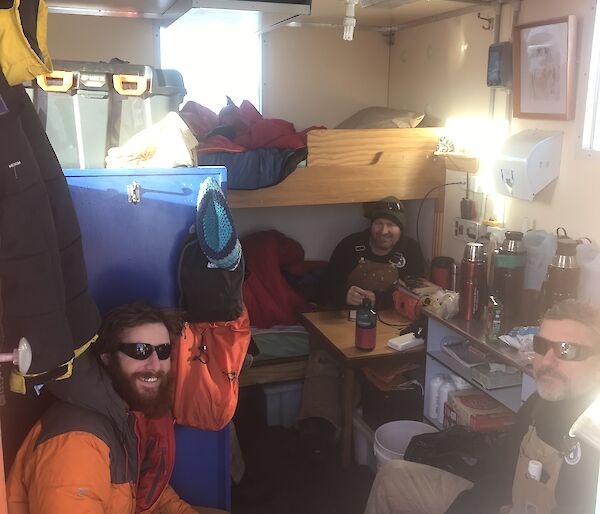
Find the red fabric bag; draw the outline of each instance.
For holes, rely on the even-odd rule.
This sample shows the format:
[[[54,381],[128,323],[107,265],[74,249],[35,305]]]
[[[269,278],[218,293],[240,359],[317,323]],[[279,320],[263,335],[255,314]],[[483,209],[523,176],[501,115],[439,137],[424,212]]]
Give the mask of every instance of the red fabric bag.
[[[219,430],[229,423],[236,409],[239,389],[238,377],[250,342],[250,325],[247,311],[245,307],[239,318],[231,321],[219,322],[187,323],[174,353],[172,362],[176,373],[174,392],[173,412],[178,423],[205,430]]]

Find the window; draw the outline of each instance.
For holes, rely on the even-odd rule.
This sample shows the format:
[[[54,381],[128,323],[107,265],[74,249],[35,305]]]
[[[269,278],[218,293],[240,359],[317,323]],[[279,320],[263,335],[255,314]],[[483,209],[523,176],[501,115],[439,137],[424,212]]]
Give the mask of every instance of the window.
[[[583,149],[593,151],[600,151],[600,114],[599,109],[600,87],[600,10],[597,4],[594,25],[594,30],[590,64],[589,71],[588,86],[582,142]]]
[[[178,69],[182,74],[187,92],[186,101],[193,100],[217,113],[225,105],[227,95],[238,105],[245,99],[251,102],[260,112],[261,108],[260,90],[261,82],[261,39],[258,32],[260,12],[211,9],[192,9],[181,18],[168,27],[160,29],[161,68]]]

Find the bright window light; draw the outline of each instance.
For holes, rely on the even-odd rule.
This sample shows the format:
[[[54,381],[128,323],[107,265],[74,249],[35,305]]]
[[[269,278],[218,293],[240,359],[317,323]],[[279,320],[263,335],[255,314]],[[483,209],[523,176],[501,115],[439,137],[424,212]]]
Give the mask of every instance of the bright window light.
[[[587,96],[582,143],[583,149],[591,151],[600,151],[600,113],[598,112],[600,91],[600,5],[597,5],[596,10],[592,48],[590,64]]]
[[[182,73],[187,92],[186,101],[192,100],[218,113],[220,109],[226,105],[226,95],[238,106],[243,99],[250,101],[260,112],[261,108],[260,90],[261,80],[261,41],[259,33],[260,12],[211,9],[191,9],[191,10],[171,25],[161,29],[160,37],[161,61],[161,68],[175,69]]]

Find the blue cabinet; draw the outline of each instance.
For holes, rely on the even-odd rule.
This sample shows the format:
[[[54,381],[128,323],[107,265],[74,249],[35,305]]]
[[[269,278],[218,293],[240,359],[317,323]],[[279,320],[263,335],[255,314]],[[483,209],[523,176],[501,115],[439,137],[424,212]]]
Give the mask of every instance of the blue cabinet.
[[[164,306],[176,306],[178,297],[176,273],[181,244],[195,218],[197,194],[202,181],[209,176],[214,177],[226,192],[226,170],[222,167],[202,167],[198,168],[108,170],[64,170],[81,227],[90,290],[102,313],[115,306],[141,299]]]
[[[178,297],[176,270],[182,243],[195,219],[197,195],[202,182],[209,176],[214,177],[226,193],[226,170],[222,167],[202,167],[197,168],[110,170],[64,170],[80,224],[90,291],[102,313],[120,304],[141,300],[164,306],[176,306]],[[192,504],[225,509],[230,509],[229,428],[214,433],[187,427],[176,427],[176,441],[177,451],[172,483],[174,488],[182,498]]]

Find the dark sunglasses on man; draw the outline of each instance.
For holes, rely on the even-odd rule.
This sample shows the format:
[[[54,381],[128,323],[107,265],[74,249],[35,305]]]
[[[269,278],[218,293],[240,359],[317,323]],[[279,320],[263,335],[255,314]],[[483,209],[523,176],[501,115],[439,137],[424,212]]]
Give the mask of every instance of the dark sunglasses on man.
[[[571,361],[583,361],[590,357],[590,356],[598,354],[598,349],[576,343],[556,341],[552,341],[538,335],[534,335],[533,340],[533,348],[536,353],[540,355],[545,355],[551,347],[555,357],[560,360]]]
[[[117,350],[134,359],[139,360],[145,360],[149,358],[154,351],[156,353],[159,360],[165,360],[169,358],[171,353],[171,343],[166,343],[154,346],[153,344],[137,342],[138,343],[119,343]]]

